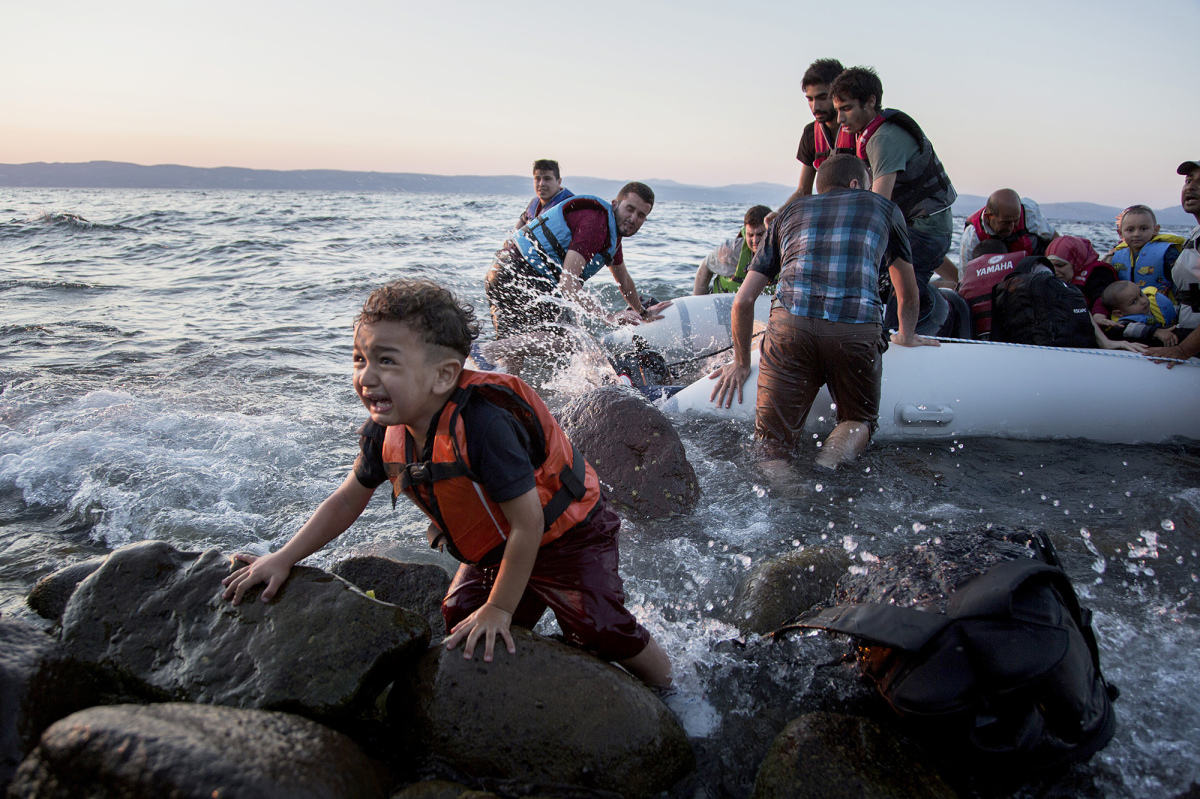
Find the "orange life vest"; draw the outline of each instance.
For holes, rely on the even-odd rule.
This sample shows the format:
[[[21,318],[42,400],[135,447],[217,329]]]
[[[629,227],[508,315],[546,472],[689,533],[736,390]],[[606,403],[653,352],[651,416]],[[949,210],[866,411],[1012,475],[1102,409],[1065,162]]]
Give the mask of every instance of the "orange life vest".
[[[599,499],[599,482],[593,467],[577,452],[538,394],[519,378],[504,374],[463,369],[455,392],[440,412],[432,442],[426,441],[427,460],[423,460],[409,431],[401,424],[386,429],[382,457],[393,488],[393,502],[403,492],[423,510],[439,531],[431,546],[444,546],[454,557],[467,563],[498,562],[511,527],[500,508],[485,493],[470,465],[461,410],[475,392],[511,414],[529,431],[536,484],[545,519],[541,546],[549,543],[588,517]]]

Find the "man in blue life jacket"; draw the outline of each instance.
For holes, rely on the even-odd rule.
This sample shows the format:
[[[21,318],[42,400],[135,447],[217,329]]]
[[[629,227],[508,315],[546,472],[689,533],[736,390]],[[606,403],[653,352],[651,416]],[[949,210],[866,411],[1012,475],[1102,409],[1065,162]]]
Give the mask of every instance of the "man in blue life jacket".
[[[545,210],[574,196],[570,190],[562,187],[560,168],[557,160],[547,159],[538,159],[533,162],[533,177],[535,196],[520,216],[515,227],[519,229]]]
[[[915,121],[903,112],[882,107],[882,83],[873,69],[853,66],[843,71],[834,81],[830,90],[841,126],[855,136],[855,154],[866,162],[871,172],[871,190],[898,205],[905,218],[921,302],[916,332],[936,335],[949,314],[948,302],[928,284],[932,274],[942,266],[950,246],[953,229],[951,205],[958,196],[929,140]],[[897,325],[894,297],[888,305],[884,323],[890,329]]]
[[[654,192],[645,184],[634,182],[625,185],[611,203],[591,195],[578,195],[547,209],[507,238],[486,277],[486,288],[497,339],[504,339],[549,325],[573,321],[563,300],[609,325],[635,324],[657,318],[656,308],[644,308],[623,259],[622,239],[636,235],[654,206]],[[583,283],[605,267],[610,271],[629,307],[614,314],[607,311],[596,298],[584,291]]]

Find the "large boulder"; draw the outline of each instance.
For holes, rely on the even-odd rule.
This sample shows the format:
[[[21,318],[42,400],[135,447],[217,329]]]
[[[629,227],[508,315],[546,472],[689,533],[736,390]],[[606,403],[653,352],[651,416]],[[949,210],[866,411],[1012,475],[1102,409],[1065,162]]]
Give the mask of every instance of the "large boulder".
[[[389,696],[389,716],[395,725],[408,728],[433,756],[474,777],[512,779],[541,784],[560,783],[616,792],[630,799],[653,796],[685,776],[694,766],[693,752],[679,723],[649,689],[625,672],[575,648],[514,628],[515,656],[500,646],[491,664],[482,661],[482,644],[471,661],[464,658],[461,648],[432,647],[424,656],[403,691],[399,680]]]
[[[60,569],[40,579],[27,597],[27,604],[42,617],[54,621],[59,621],[69,600],[79,583],[102,566],[107,557],[101,557],[78,562]]]
[[[633,389],[617,386],[603,386],[580,396],[565,406],[559,415],[560,422],[572,442],[592,464],[612,500],[645,518],[658,518],[690,512],[695,506],[700,494],[696,475],[686,456],[682,442],[666,416]]]
[[[441,567],[431,564],[408,563],[376,555],[362,555],[345,559],[334,564],[329,571],[365,592],[370,591],[380,601],[406,608],[426,618],[435,637],[444,631],[445,623],[441,611],[441,602],[449,587],[450,578]]]
[[[260,799],[383,799],[386,795],[386,773],[379,765],[368,759],[348,737],[304,718],[284,713],[178,703],[139,706],[123,705],[91,708],[64,718],[47,729],[35,750],[22,764],[9,789],[11,799],[65,799],[83,797],[210,799],[217,797]]]
[[[230,573],[230,559],[215,549],[202,553],[182,553],[162,542],[150,541],[127,546],[112,553],[103,566],[79,585],[63,614],[61,638],[65,649],[74,658],[98,671],[133,697],[162,701],[188,701],[295,712],[322,720],[358,713],[386,684],[401,664],[423,652],[431,636],[427,622],[413,612],[371,599],[339,578],[317,569],[297,566],[269,604],[257,600],[262,587],[253,588],[239,607],[222,599],[221,579]]]
[[[779,734],[761,765],[755,782],[754,799],[935,799],[953,799],[958,795],[922,758],[920,753],[869,719],[832,713],[814,712],[802,716],[791,723]]]
[[[69,673],[69,667],[62,659],[57,641],[41,630],[15,620],[0,618],[0,793],[12,777],[18,765],[33,747],[44,728],[62,716],[89,704],[85,683]]]
[[[850,560],[844,551],[821,548],[811,548],[786,554],[779,558],[761,563],[751,571],[739,589],[734,602],[733,620],[743,632],[764,635],[777,629],[787,621],[830,597],[838,581],[850,564]]]

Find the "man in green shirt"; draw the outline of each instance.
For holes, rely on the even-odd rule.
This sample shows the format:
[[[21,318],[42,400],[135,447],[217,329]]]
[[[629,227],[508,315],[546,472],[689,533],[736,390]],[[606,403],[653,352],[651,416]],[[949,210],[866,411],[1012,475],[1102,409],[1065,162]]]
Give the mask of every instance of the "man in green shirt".
[[[871,172],[872,191],[897,203],[905,217],[921,299],[920,319],[916,332],[928,335],[937,333],[950,312],[945,299],[928,285],[930,277],[941,266],[950,245],[953,228],[951,206],[957,196],[952,184],[927,137],[913,119],[899,110],[882,108],[882,84],[873,69],[854,67],[843,71],[835,80],[830,90],[841,126],[856,136],[856,154],[866,162]],[[885,318],[885,325],[894,326],[896,304],[892,300]]]

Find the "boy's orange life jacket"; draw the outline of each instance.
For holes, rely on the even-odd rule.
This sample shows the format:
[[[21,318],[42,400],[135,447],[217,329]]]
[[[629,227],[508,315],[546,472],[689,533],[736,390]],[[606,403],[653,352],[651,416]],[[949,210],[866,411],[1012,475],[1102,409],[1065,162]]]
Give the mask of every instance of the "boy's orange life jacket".
[[[529,431],[536,484],[545,519],[541,546],[549,543],[588,517],[599,499],[599,483],[595,471],[575,449],[538,394],[519,378],[504,374],[463,369],[457,389],[440,412],[432,442],[426,442],[429,460],[420,460],[413,438],[404,425],[388,426],[384,437],[383,460],[393,487],[393,503],[402,492],[415,502],[440,532],[431,542],[432,547],[444,546],[455,558],[468,563],[497,563],[511,526],[499,507],[485,493],[470,465],[461,410],[475,392],[513,415]]]

